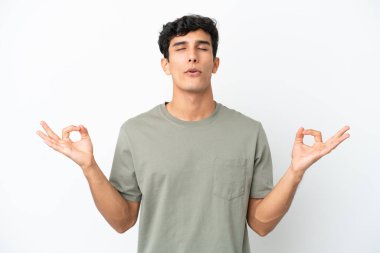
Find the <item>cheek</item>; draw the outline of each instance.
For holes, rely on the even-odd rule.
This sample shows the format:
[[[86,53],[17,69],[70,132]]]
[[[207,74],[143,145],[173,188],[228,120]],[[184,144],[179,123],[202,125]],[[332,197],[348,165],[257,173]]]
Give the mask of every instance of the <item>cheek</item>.
[[[175,52],[171,53],[170,62],[172,62],[174,64],[178,64],[182,63],[182,65],[185,60],[186,62],[186,54],[183,52],[176,52],[174,53]]]
[[[213,71],[213,67],[215,67],[213,65],[209,65],[207,68],[207,72],[206,70],[207,74],[211,75]]]
[[[170,72],[171,71],[172,78],[178,80],[182,78],[183,78],[183,73],[181,72],[184,72],[180,69],[179,68],[178,66],[171,66]]]
[[[184,71],[185,66],[184,65],[183,60],[180,59],[180,57],[172,57],[174,58],[170,60],[170,70],[173,75],[179,75],[183,73]]]
[[[175,64],[171,64],[170,69],[172,74],[177,74],[181,71],[180,70],[179,66]]]

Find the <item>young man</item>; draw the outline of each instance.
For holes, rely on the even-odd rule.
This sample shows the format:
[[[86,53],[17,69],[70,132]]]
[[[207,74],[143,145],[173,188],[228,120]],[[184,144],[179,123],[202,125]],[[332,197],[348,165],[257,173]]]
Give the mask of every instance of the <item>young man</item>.
[[[211,77],[218,69],[219,59],[216,55],[218,43],[218,34],[215,22],[209,18],[192,15],[180,18],[163,26],[159,39],[159,47],[164,56],[161,62],[164,72],[173,78],[173,100],[159,104],[152,109],[127,120],[121,125],[109,181],[104,175],[94,159],[92,145],[87,129],[82,125],[77,126],[71,125],[62,130],[62,140],[42,121],[42,125],[48,135],[38,131],[38,135],[51,147],[72,159],[81,167],[88,181],[97,208],[116,231],[123,233],[136,224],[140,207],[138,253],[175,253],[179,252],[200,253],[246,253],[250,252],[247,225],[262,237],[274,229],[290,207],[296,189],[307,169],[320,158],[327,154],[348,137],[348,126],[344,127],[326,142],[322,141],[321,132],[311,129],[305,130],[301,127],[296,134],[291,163],[282,179],[273,187],[271,154],[265,132],[261,123],[221,104],[213,99]],[[316,139],[313,147],[303,144],[303,135],[312,135]],[[71,131],[80,131],[81,141],[72,142],[69,137]]]

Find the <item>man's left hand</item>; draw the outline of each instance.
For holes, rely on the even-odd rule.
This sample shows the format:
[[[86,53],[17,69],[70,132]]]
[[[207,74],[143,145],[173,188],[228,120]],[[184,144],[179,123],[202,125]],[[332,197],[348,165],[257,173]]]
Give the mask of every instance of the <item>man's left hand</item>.
[[[295,172],[299,172],[302,174],[314,163],[337,147],[338,145],[350,136],[346,131],[350,129],[350,126],[345,126],[340,130],[333,136],[325,142],[322,141],[322,137],[321,132],[313,129],[306,129],[306,130],[302,127],[298,130],[296,135],[295,142],[293,146],[291,166]],[[307,145],[303,143],[303,139],[305,135],[310,135],[314,136],[315,143],[311,146]]]

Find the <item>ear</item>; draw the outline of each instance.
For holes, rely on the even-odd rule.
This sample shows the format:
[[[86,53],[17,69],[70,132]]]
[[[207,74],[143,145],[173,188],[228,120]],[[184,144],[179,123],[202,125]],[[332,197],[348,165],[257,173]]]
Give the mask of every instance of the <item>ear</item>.
[[[168,75],[172,74],[170,72],[170,64],[168,60],[169,59],[163,58],[161,60],[161,65],[164,72]]]
[[[218,69],[220,61],[219,57],[215,57],[214,61],[213,70],[212,68],[212,73],[216,73]]]

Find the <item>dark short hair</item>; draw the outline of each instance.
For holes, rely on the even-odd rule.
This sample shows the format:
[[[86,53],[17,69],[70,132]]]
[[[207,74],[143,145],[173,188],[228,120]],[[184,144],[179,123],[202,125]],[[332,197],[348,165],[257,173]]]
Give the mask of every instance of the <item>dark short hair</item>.
[[[200,29],[204,30],[206,33],[210,34],[213,53],[214,59],[216,56],[218,44],[218,31],[216,27],[217,22],[213,19],[199,15],[192,14],[194,15],[187,15],[177,19],[171,22],[166,23],[160,33],[158,42],[160,50],[164,57],[169,60],[169,48],[170,42],[174,37],[179,36],[183,36],[192,31]]]

